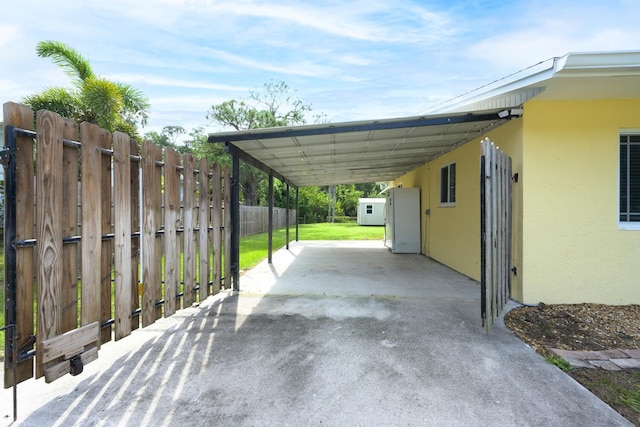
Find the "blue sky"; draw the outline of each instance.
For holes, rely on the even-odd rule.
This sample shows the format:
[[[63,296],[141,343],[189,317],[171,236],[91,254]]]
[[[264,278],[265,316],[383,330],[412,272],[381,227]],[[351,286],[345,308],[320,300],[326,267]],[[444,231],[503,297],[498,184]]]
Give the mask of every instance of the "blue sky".
[[[244,97],[272,79],[285,81],[303,99],[333,122],[419,115],[438,103],[549,58],[575,51],[640,50],[640,2],[636,0],[479,1],[341,0],[289,1],[229,0],[217,1],[173,0],[47,1],[23,0],[4,5],[0,20],[0,102],[17,101],[48,86],[70,86],[69,78],[49,60],[36,57],[35,46],[38,41],[51,39],[67,43],[88,58],[97,74],[134,85],[148,96],[152,105],[149,125],[142,131],[159,130],[165,125],[204,126],[207,131],[223,130],[204,118],[210,105]]]

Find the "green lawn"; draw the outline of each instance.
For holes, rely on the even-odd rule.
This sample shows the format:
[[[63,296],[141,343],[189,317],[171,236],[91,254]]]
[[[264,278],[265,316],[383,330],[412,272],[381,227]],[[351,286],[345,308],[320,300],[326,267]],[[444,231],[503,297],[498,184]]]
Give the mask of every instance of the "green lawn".
[[[319,223],[317,224],[305,224],[299,226],[299,240],[382,240],[384,236],[384,226],[360,226],[355,223]],[[292,238],[296,237],[292,233]]]
[[[318,224],[304,224],[299,226],[299,240],[382,240],[384,232],[383,226],[360,226],[355,223],[320,223]],[[268,251],[268,233],[263,233],[259,234],[240,238],[240,264],[241,270],[250,269],[267,257]],[[280,248],[284,247],[286,242],[285,228],[273,231],[273,248],[274,252]],[[295,226],[290,228],[290,241],[295,241]]]

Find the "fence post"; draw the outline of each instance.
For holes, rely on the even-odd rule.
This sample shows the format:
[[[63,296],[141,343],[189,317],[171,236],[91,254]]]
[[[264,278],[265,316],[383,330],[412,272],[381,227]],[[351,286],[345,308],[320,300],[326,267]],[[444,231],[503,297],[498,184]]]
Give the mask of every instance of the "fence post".
[[[5,221],[9,221],[8,215],[13,215],[12,225],[6,222],[5,231],[5,258],[7,273],[10,273],[12,263],[16,273],[12,282],[8,276],[5,282],[9,292],[11,283],[13,283],[15,309],[13,322],[16,326],[5,333],[5,343],[15,345],[20,353],[31,350],[34,333],[34,297],[33,293],[34,277],[34,260],[35,252],[33,247],[16,248],[13,242],[34,237],[34,182],[33,137],[16,134],[10,126],[27,130],[34,130],[34,113],[30,108],[11,102],[3,104],[4,125],[7,126],[5,136],[10,149],[15,150],[5,171],[7,197],[13,197],[13,203],[9,200],[5,200]],[[29,358],[18,364],[15,374],[9,363],[11,359],[7,354],[5,361],[5,388],[33,377],[33,359]],[[7,317],[4,322],[10,324],[11,320]],[[10,262],[13,254],[13,263]],[[13,337],[18,339],[12,342]],[[16,217],[19,211],[20,217]]]

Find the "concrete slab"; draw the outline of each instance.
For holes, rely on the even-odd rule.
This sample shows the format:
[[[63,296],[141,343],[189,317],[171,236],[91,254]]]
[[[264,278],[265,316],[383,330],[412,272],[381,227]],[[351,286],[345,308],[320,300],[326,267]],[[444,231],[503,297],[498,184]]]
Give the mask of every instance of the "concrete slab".
[[[640,360],[640,349],[631,349],[627,350],[623,350],[627,357],[634,358]]]
[[[624,358],[622,359],[611,359],[610,361],[616,365],[623,369],[640,369],[640,361],[635,359],[628,358]]]
[[[242,293],[208,298],[200,307],[183,310],[116,343],[104,344],[97,362],[87,365],[81,376],[63,378],[49,385],[33,380],[19,386],[19,423],[26,426],[113,425],[206,426],[213,425],[348,425],[352,426],[405,425],[579,426],[588,425],[630,425],[626,420],[511,334],[500,321],[488,335],[480,325],[479,284],[418,255],[393,255],[378,243],[293,243],[291,250],[274,253],[274,266],[261,265],[241,278]],[[2,423],[10,425],[11,390],[4,390],[0,398]]]
[[[617,371],[621,371],[622,369],[617,365],[609,360],[590,360],[589,363],[595,367],[607,370]]]

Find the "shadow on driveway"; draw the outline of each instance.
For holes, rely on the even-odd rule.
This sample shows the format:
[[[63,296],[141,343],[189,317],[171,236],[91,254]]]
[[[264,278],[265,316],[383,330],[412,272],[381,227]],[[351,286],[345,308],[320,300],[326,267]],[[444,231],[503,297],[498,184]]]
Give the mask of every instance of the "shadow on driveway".
[[[98,361],[86,366],[83,375],[64,378],[48,386],[41,379],[19,386],[19,414],[22,425],[218,425],[493,425],[629,425],[627,421],[512,335],[500,321],[488,335],[480,325],[479,284],[419,255],[392,255],[378,242],[302,242],[275,253],[273,266],[263,263],[241,277],[241,294],[212,296],[197,307],[189,308],[134,333],[132,337],[103,346]],[[10,413],[10,390],[2,392],[2,416]]]

